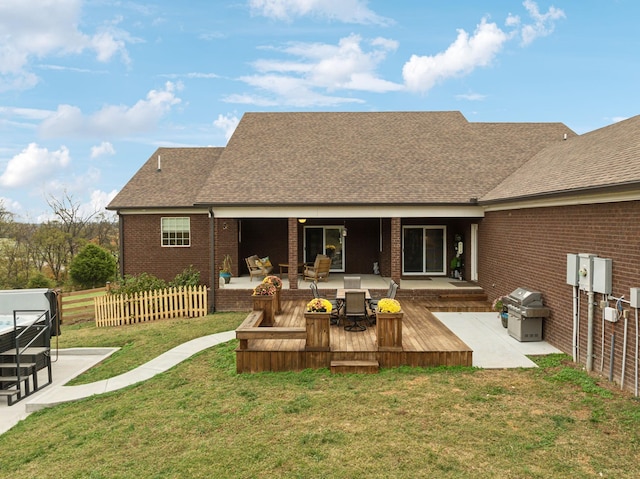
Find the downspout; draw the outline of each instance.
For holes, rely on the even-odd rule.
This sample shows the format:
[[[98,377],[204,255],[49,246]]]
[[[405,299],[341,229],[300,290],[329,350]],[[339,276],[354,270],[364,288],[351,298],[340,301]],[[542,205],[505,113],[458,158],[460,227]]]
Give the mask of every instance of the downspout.
[[[215,296],[216,286],[215,282],[216,278],[215,273],[215,225],[215,220],[213,210],[210,206],[208,217],[209,215],[210,227],[210,253],[209,257],[210,263],[210,294],[209,301],[210,303],[209,308],[210,312],[215,312]]]
[[[124,232],[123,223],[123,218],[119,210],[117,210],[118,220],[119,244],[119,265],[120,273],[121,277],[124,277],[124,243],[123,230]]]

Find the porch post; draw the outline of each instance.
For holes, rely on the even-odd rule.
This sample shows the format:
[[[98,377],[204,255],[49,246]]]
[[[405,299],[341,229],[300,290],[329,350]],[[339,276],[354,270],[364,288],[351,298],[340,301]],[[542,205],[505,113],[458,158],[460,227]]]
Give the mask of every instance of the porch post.
[[[394,217],[391,220],[391,246],[390,250],[391,260],[391,279],[399,284],[402,270],[402,242],[401,219],[402,218]]]
[[[288,218],[288,262],[289,266],[288,271],[289,289],[298,289],[298,270],[297,266],[299,261],[298,258],[298,223],[297,218]]]

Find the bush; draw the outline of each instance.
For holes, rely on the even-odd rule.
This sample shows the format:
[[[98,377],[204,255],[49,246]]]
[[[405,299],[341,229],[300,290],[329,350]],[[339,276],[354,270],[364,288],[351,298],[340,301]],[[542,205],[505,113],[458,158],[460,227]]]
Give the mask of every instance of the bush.
[[[28,281],[27,288],[33,289],[38,288],[47,288],[51,289],[55,286],[54,281],[50,279],[41,273],[37,273]]]
[[[192,264],[177,275],[175,277],[169,284],[169,286],[174,287],[197,286],[200,284],[200,272],[194,269]]]
[[[116,274],[117,266],[115,257],[108,251],[92,243],[87,243],[72,261],[69,267],[69,275],[73,282],[84,288],[94,288],[99,286],[103,286],[109,281],[113,280]]]
[[[147,291],[152,291],[165,289],[167,285],[165,281],[147,273],[142,273],[136,276],[132,275],[125,275],[124,277],[119,279],[117,287],[112,289],[110,293],[117,295],[131,295],[135,293],[141,293]]]

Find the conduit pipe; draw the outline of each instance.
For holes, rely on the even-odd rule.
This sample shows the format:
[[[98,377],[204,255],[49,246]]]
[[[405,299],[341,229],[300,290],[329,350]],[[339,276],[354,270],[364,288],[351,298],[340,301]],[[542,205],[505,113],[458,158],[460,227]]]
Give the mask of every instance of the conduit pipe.
[[[621,390],[624,388],[625,372],[626,368],[627,350],[627,338],[628,320],[628,316],[624,314],[624,321],[623,344],[622,362],[621,377],[621,382],[620,386]]]
[[[635,335],[636,339],[635,348],[635,396],[638,397],[638,376],[639,354],[639,323],[638,310],[639,309],[635,308]]]
[[[579,362],[579,303],[578,288],[576,284],[573,287],[573,362],[575,363]]]
[[[595,295],[593,291],[588,291],[588,318],[587,347],[586,368],[589,372],[593,371],[593,345],[594,313],[594,299]]]

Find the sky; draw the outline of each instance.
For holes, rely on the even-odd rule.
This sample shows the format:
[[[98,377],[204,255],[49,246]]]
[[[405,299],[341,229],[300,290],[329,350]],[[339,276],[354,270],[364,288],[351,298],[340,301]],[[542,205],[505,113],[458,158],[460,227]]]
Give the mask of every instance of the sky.
[[[52,218],[50,201],[68,196],[86,215],[101,211],[158,147],[225,146],[245,111],[459,111],[471,122],[562,122],[580,135],[640,113],[640,36],[637,29],[640,7],[638,0],[451,0],[238,0],[232,1],[176,0],[0,0],[0,203],[20,221],[39,222]]]

